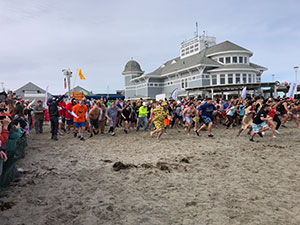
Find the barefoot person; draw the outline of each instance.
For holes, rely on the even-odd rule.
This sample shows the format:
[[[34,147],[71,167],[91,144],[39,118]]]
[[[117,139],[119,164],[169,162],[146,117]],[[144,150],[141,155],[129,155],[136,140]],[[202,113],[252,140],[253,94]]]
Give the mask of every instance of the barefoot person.
[[[81,100],[78,104],[74,106],[72,111],[73,113],[74,119],[74,123],[76,131],[75,130],[74,137],[76,137],[79,133],[79,136],[80,140],[84,141],[84,136],[86,121],[86,114],[88,110],[86,105],[85,105],[83,100]]]
[[[193,103],[190,103],[188,107],[184,109],[183,114],[182,112],[183,120],[186,124],[188,135],[190,135],[190,133],[193,121],[193,117],[197,112],[195,108]]]
[[[259,136],[263,137],[262,131],[263,132],[269,129],[268,124],[267,126],[267,122],[269,119],[268,114],[271,109],[271,106],[267,105],[263,106],[262,106],[258,113],[256,115],[253,120],[252,129],[252,131],[250,137],[250,141],[254,142],[253,136],[254,138],[255,134],[259,134]]]
[[[89,126],[90,133],[90,137],[93,137],[93,132],[96,136],[99,132],[99,125],[100,107],[100,101],[98,100],[93,106],[90,110],[88,114]]]
[[[129,130],[129,128],[131,125],[131,106],[128,104],[122,109],[121,114],[121,115],[125,123],[124,133],[125,132],[127,134]]]
[[[115,103],[114,102],[110,104],[106,111],[106,118],[108,119],[110,127],[108,133],[109,133],[113,136],[115,135],[115,131],[116,123],[117,116],[119,111],[118,108],[117,108]]]
[[[153,122],[155,126],[156,129],[154,131],[150,132],[150,136],[153,137],[154,134],[158,134],[157,139],[160,139],[165,130],[164,123],[164,119],[169,116],[168,108],[168,104],[165,102],[164,101],[161,105],[161,107],[158,107],[153,110]],[[170,116],[169,119],[171,120]]]
[[[254,108],[255,110],[256,101],[255,103],[254,101],[249,103],[244,112],[244,115],[242,121],[242,125],[237,135],[237,136],[241,136],[240,135],[244,130],[249,129],[248,135],[249,134],[250,134],[252,129],[252,125],[253,117],[255,113]]]

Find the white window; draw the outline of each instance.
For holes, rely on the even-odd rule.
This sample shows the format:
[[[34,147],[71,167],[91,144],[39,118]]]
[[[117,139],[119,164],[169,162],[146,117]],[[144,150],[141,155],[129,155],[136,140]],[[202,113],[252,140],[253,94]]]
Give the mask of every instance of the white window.
[[[225,84],[225,74],[221,74],[220,77],[220,84]]]
[[[217,85],[217,75],[212,75],[212,85]]]
[[[228,74],[228,84],[233,84],[233,74]]]
[[[231,63],[231,57],[226,57],[225,60],[226,63]]]
[[[239,63],[243,63],[243,57],[240,56],[239,59]]]
[[[241,83],[241,81],[240,74],[236,74],[236,82],[234,83],[239,84]]]
[[[243,74],[243,83],[247,83],[247,74]]]

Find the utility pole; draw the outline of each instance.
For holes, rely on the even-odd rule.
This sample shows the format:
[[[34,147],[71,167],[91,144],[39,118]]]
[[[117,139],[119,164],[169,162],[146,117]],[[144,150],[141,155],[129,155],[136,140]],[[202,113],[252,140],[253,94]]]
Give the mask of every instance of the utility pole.
[[[66,70],[68,69],[63,69],[62,71],[64,76],[68,77],[67,78],[68,92],[68,98],[70,101],[71,97],[71,81],[72,73],[70,69]]]

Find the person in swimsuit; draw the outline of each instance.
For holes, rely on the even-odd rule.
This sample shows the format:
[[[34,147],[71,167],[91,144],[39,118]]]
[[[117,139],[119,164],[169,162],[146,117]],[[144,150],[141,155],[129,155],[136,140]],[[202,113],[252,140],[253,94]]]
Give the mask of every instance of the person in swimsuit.
[[[190,135],[190,133],[193,121],[193,117],[197,112],[195,108],[193,103],[190,103],[188,107],[185,109],[184,110],[182,114],[183,116],[183,120],[186,124],[188,135]]]
[[[100,101],[98,100],[93,106],[89,112],[88,115],[89,127],[90,133],[90,137],[93,137],[93,132],[95,135],[99,134],[99,118],[101,110],[100,109]]]

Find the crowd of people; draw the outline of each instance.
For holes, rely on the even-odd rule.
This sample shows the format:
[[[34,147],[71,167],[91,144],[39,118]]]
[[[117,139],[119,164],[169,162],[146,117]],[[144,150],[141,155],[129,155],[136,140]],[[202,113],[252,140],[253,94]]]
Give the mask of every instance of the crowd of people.
[[[189,136],[193,129],[196,135],[200,136],[202,130],[207,130],[209,137],[214,137],[212,130],[214,123],[216,128],[223,125],[228,129],[235,127],[240,127],[236,132],[239,137],[244,130],[248,130],[249,140],[253,141],[256,134],[262,137],[267,130],[271,129],[273,138],[278,137],[280,127],[286,127],[287,121],[294,121],[299,129],[300,100],[293,100],[286,98],[271,98],[265,99],[258,97],[249,97],[245,99],[240,98],[228,100],[205,98],[206,99],[194,98],[185,98],[177,100],[146,101],[142,99],[135,101],[124,101],[120,99],[113,101],[109,101],[104,98],[97,100],[89,100],[85,98],[78,100],[73,98],[70,102],[66,103],[64,95],[48,99],[47,104],[51,127],[51,139],[58,140],[58,135],[62,135],[73,130],[74,137],[77,137],[84,141],[86,132],[91,139],[94,135],[103,134],[107,125],[108,133],[114,136],[116,131],[116,127],[122,127],[126,134],[132,130],[139,131],[141,126],[145,132],[149,129],[151,137],[155,136],[159,139],[167,128],[184,128]],[[17,132],[21,135],[29,135],[31,129],[34,123],[35,133],[38,134],[43,133],[43,127],[45,116],[45,108],[42,101],[29,101],[18,99],[10,92],[0,104],[0,128],[1,134],[0,144],[1,148],[0,153],[0,157],[4,163],[7,159],[5,152],[5,145],[12,131]]]
[[[30,132],[30,128],[29,124],[33,122],[32,111],[33,111],[32,107],[35,101],[30,102],[19,99],[11,92],[7,93],[3,92],[0,95],[0,188],[9,184],[13,180],[17,170],[15,166],[15,162],[19,159],[24,157],[23,152],[20,152],[20,148],[23,151],[26,145],[26,141],[21,141],[21,139],[26,139]]]
[[[81,100],[72,99],[67,105],[63,96],[48,100],[52,139],[57,140],[59,134],[69,133],[73,127],[75,137],[85,140],[85,133],[89,133],[90,138],[96,135],[104,133],[106,125],[108,128],[108,133],[114,136],[116,131],[116,127],[122,127],[126,134],[132,130],[139,131],[142,127],[144,131],[150,130],[150,137],[156,136],[159,140],[167,128],[184,128],[189,136],[193,129],[196,135],[200,136],[202,130],[207,130],[209,137],[214,137],[212,130],[215,124],[216,128],[223,125],[228,129],[238,126],[237,136],[240,136],[244,130],[248,130],[249,140],[253,141],[256,134],[262,137],[267,130],[271,129],[273,138],[277,137],[280,127],[286,127],[287,121],[294,121],[299,129],[300,100],[296,100],[285,98],[270,98],[264,99],[260,97],[248,97],[244,99],[240,98],[228,100],[223,100],[219,98],[183,98],[176,101],[174,100],[149,101],[141,99],[137,101],[124,101],[120,99],[113,101],[109,101],[104,98],[97,100],[89,100],[84,98]],[[35,116],[41,113],[40,121],[35,123],[37,133],[42,132],[42,116],[44,111],[43,107],[38,105],[33,110]]]
[[[100,135],[106,132],[113,136],[116,135],[116,127],[127,135],[130,132],[138,132],[141,128],[145,131],[150,131],[150,137],[156,136],[159,140],[167,129],[184,129],[187,135],[191,135],[192,131],[199,137],[203,130],[207,130],[208,137],[214,137],[213,130],[223,125],[227,130],[237,126],[236,135],[240,136],[244,130],[248,130],[249,140],[254,141],[255,135],[264,136],[266,131],[270,130],[274,139],[280,133],[279,129],[294,121],[299,129],[300,105],[300,100],[289,99],[284,97],[272,98],[251,97],[226,100],[219,98],[181,98],[177,100],[173,100],[149,101],[141,99],[137,101],[126,101],[119,99],[113,101],[109,101],[105,98],[94,100],[89,100],[85,98],[80,100],[72,99],[68,102],[64,96],[55,97],[48,99],[47,103],[48,113],[45,108],[45,104],[41,101],[30,101],[19,99],[11,91],[7,94],[3,92],[0,96],[0,179],[3,172],[2,168],[9,158],[7,151],[10,140],[15,140],[22,137],[27,136],[34,131],[38,135],[43,132],[45,117],[49,117],[51,128],[51,139],[58,140],[59,135],[72,132],[73,135],[84,142],[86,133],[91,139],[96,135]]]

